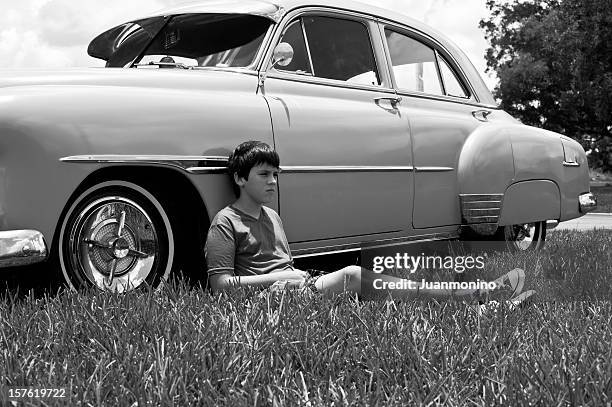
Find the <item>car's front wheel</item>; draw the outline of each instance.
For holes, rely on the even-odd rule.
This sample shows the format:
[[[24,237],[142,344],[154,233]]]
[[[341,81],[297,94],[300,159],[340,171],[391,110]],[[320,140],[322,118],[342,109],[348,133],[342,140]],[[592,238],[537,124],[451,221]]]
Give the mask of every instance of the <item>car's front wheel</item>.
[[[174,262],[174,238],[169,218],[161,204],[150,192],[135,184],[123,181],[111,181],[99,184],[82,193],[73,203],[64,218],[59,236],[58,252],[60,265],[65,279],[69,286],[75,289],[94,286],[102,290],[123,292],[147,285],[156,287],[168,278]]]

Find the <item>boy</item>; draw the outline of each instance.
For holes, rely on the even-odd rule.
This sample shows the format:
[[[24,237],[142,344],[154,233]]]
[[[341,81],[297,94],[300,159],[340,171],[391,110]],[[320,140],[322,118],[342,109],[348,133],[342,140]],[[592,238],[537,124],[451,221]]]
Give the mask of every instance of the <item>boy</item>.
[[[370,295],[380,294],[387,295],[388,291],[377,291],[372,289],[374,279],[381,279],[388,282],[408,282],[398,277],[375,273],[357,266],[352,266],[315,278],[304,271],[295,268],[280,217],[276,212],[264,205],[276,198],[280,160],[278,154],[265,143],[257,141],[249,141],[239,145],[229,157],[228,170],[239,198],[215,216],[208,233],[205,251],[211,288],[216,291],[242,286],[261,287],[280,286],[287,288],[309,288],[313,291],[327,293],[340,293],[344,291]],[[420,289],[415,282],[412,288],[390,291],[394,297],[412,298],[418,295],[442,297],[482,294],[474,290],[448,290]],[[521,292],[524,280],[524,271],[515,269],[495,281],[498,288],[511,290],[513,296]],[[522,293],[525,298],[534,292]]]

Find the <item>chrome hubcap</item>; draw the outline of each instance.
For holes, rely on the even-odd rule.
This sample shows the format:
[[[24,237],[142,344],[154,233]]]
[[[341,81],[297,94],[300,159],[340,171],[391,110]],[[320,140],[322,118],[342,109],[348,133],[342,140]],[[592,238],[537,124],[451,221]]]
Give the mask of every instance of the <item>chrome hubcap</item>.
[[[526,250],[530,248],[536,238],[536,223],[529,223],[527,224],[516,225],[511,228],[511,236],[506,236],[507,240],[514,242],[514,243],[519,250]]]
[[[111,244],[113,251],[113,255],[116,259],[120,259],[124,258],[129,255],[130,247],[129,242],[125,239],[121,237],[113,239]]]
[[[135,288],[142,284],[152,271],[159,252],[159,244],[155,227],[146,211],[132,200],[121,197],[105,197],[93,202],[82,211],[74,223],[70,235],[70,249],[71,263],[92,283],[100,289],[122,292]]]

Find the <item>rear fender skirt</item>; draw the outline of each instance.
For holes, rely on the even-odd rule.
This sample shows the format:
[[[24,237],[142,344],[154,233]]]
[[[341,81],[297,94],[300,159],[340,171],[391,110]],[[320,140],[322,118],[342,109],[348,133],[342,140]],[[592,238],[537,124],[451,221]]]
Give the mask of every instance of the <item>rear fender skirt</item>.
[[[560,219],[561,207],[560,191],[557,184],[549,180],[530,180],[516,183],[507,188],[504,197],[499,224],[500,226],[517,224],[556,219]]]

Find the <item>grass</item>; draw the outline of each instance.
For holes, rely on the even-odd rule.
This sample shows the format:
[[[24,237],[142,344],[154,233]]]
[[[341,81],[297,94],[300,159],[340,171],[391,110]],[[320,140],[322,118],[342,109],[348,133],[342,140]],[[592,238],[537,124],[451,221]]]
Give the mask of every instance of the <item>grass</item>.
[[[293,293],[258,295],[248,291],[214,295],[175,281],[158,292],[142,291],[123,295],[82,291],[39,296],[6,292],[0,302],[0,397],[6,400],[8,386],[67,386],[69,400],[43,400],[49,405],[239,405],[357,405],[456,404],[499,405],[532,404],[606,405],[612,401],[612,305],[608,300],[612,286],[612,231],[580,232],[558,231],[550,234],[546,249],[540,253],[494,254],[487,258],[487,274],[496,275],[519,266],[527,271],[529,288],[537,289],[539,302],[512,312],[504,306],[489,314],[479,315],[474,305],[459,302],[407,301],[358,301],[349,294],[330,298]]]
[[[597,198],[598,206],[594,213],[612,213],[612,186],[604,186],[600,187],[591,187],[591,191]]]

